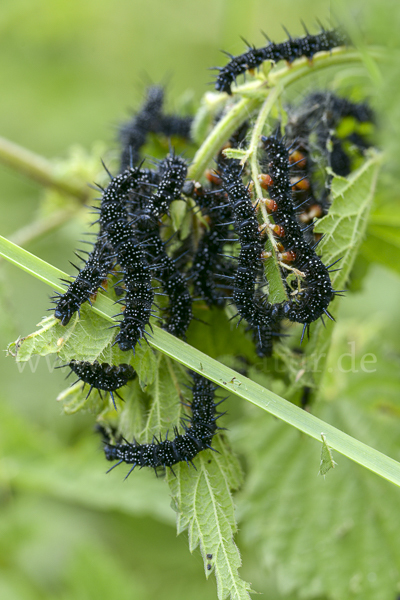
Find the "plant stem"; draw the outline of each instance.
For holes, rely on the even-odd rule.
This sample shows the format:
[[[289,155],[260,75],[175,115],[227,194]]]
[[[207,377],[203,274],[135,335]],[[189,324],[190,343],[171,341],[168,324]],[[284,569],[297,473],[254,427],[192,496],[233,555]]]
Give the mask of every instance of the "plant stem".
[[[84,202],[89,196],[89,188],[75,179],[58,174],[53,164],[45,158],[30,151],[0,136],[0,161],[14,169],[39,182],[44,185],[52,187],[77,198]]]
[[[57,229],[72,218],[75,213],[76,212],[69,209],[59,209],[48,216],[40,219],[38,219],[16,231],[9,239],[18,246],[25,246],[31,242],[40,238],[46,234]]]
[[[213,158],[221,148],[223,144],[234,132],[250,115],[257,106],[262,102],[263,98],[252,99],[243,99],[236,103],[228,113],[222,118],[211,132],[197,152],[188,173],[188,177],[192,179],[197,180],[201,177]]]
[[[272,109],[284,88],[278,83],[271,91],[265,101],[259,113],[252,132],[252,135],[247,153],[250,159],[250,163],[253,183],[257,198],[262,200],[263,196],[262,188],[258,179],[259,171],[259,166],[257,158],[258,149],[263,129]],[[266,229],[269,240],[265,250],[272,252],[272,258],[266,261],[265,268],[266,276],[269,283],[269,300],[273,303],[283,301],[287,296],[284,288],[276,254],[274,237],[271,230],[268,226]],[[264,223],[270,224],[270,219],[264,203],[259,201],[260,209]]]

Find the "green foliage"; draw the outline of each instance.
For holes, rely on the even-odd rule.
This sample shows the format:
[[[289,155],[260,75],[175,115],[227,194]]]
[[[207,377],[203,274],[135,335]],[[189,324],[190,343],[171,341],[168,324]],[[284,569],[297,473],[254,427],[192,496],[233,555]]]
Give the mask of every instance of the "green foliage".
[[[236,424],[234,430],[239,449],[248,456],[248,470],[245,487],[239,498],[242,541],[253,549],[254,557],[269,569],[278,570],[281,595],[291,597],[374,600],[393,598],[400,585],[400,548],[398,541],[400,533],[396,516],[400,491],[342,457],[332,456],[328,435],[324,436],[322,455],[323,464],[319,465],[317,450],[313,441],[276,421],[251,410],[245,423]],[[344,319],[339,323],[327,367],[328,379],[325,386],[325,398],[315,406],[315,413],[326,422],[334,423],[357,439],[366,440],[391,456],[398,457],[399,383],[398,359],[393,353],[393,344],[388,341],[382,342],[380,330],[366,337],[362,329],[351,331],[357,341],[353,370],[346,377],[338,367],[338,361],[343,354],[352,324]],[[380,370],[377,378],[359,368],[366,349],[374,354],[376,361],[371,368]],[[334,470],[329,470],[323,479],[316,474],[334,465],[333,460],[339,463]],[[348,360],[344,368],[353,369]]]
[[[218,452],[204,451],[194,459],[195,469],[181,463],[166,475],[179,533],[188,530],[190,551],[200,548],[206,577],[215,573],[219,598],[249,599],[250,585],[241,579],[253,580],[255,590],[272,589],[265,574],[274,571],[278,590],[267,597],[385,600],[400,590],[398,531],[396,516],[399,490],[374,474],[400,484],[399,458],[396,440],[400,410],[398,399],[398,344],[388,338],[391,320],[399,316],[389,304],[385,314],[362,330],[343,315],[349,300],[332,306],[340,326],[313,324],[309,342],[300,353],[296,347],[298,331],[278,344],[274,360],[257,360],[243,329],[231,330],[219,313],[211,313],[209,331],[193,326],[186,344],[155,328],[154,338],[128,356],[113,345],[112,315],[116,312],[111,300],[99,293],[92,310],[87,306],[64,328],[52,316],[42,320],[37,331],[8,346],[21,368],[37,357],[58,356],[50,368],[75,358],[132,364],[139,376],[123,392],[124,402],[117,401],[118,412],[94,390],[88,400],[79,383],[57,395],[66,415],[75,415],[68,439],[58,438],[55,422],[46,427],[29,424],[6,407],[1,407],[0,436],[2,494],[43,494],[51,500],[37,512],[37,530],[30,532],[24,513],[33,509],[28,501],[16,510],[15,522],[23,524],[17,535],[3,525],[6,539],[14,538],[10,547],[0,547],[0,559],[8,568],[0,587],[0,595],[9,598],[48,598],[42,578],[45,571],[38,558],[17,584],[12,573],[23,564],[18,554],[30,556],[46,530],[46,517],[49,512],[49,530],[57,520],[50,515],[55,501],[81,512],[73,535],[68,512],[60,516],[58,533],[66,548],[74,546],[68,535],[79,537],[79,549],[65,563],[62,598],[111,597],[118,588],[120,597],[149,598],[167,594],[178,578],[193,583],[197,575],[173,563],[162,571],[159,543],[174,515],[168,508],[168,488],[144,470],[135,473],[123,484],[123,465],[104,478],[105,465],[97,439],[88,435],[95,414],[99,423],[115,425],[124,438],[146,442],[180,424],[185,409],[180,402],[189,399],[187,374],[181,365],[197,370],[234,394],[228,402],[232,416],[222,419],[230,432],[216,437],[214,447]],[[373,152],[348,179],[334,178],[331,212],[317,226],[326,235],[320,246],[325,264],[342,257],[333,279],[336,288],[346,288],[358,252],[364,260],[358,286],[369,277],[366,265],[377,263],[398,272],[399,210],[395,193],[384,200],[388,185],[381,187],[371,210],[382,155]],[[270,89],[264,86],[266,69],[240,90],[242,98],[233,108],[223,95],[206,93],[193,127],[194,139],[201,147],[191,167],[191,175],[199,179],[223,141],[263,103]],[[61,271],[2,239],[1,252],[6,259],[61,292]],[[314,74],[336,61],[337,69],[331,81],[352,87],[357,70],[357,94],[362,98],[369,85],[350,61],[359,59],[356,52],[315,61]],[[102,148],[89,154],[76,149],[67,161],[59,162],[52,176],[93,180]],[[281,94],[313,72],[305,62],[271,77],[275,94],[271,115],[285,118]],[[359,366],[369,353],[380,366],[371,386],[368,370],[348,375],[338,367],[353,336],[358,345],[355,359]],[[64,207],[83,218],[82,206],[53,190],[48,191],[37,212],[41,219]],[[185,240],[192,226],[192,214],[178,201],[171,209],[172,227]],[[265,113],[250,153],[231,149],[228,155],[251,161],[256,155],[259,133],[270,126]],[[104,538],[85,527],[86,511],[90,511],[96,530],[104,530],[107,513],[115,515]],[[240,555],[233,537],[237,532],[233,491],[240,521],[239,543],[246,558],[239,577]],[[361,55],[377,86],[380,77],[373,59],[362,48]],[[182,598],[205,598],[199,584],[189,591],[182,582]],[[299,409],[305,389],[312,391],[306,406],[313,414]],[[163,150],[154,139],[146,150],[158,156]],[[168,540],[166,555],[176,555],[174,540]],[[52,569],[58,574],[62,571],[50,549]],[[244,473],[230,446],[241,453]],[[214,118],[224,108],[224,117],[214,127]],[[346,459],[346,455],[376,473],[372,473]],[[237,371],[247,364],[249,379]],[[162,585],[156,588],[156,572],[160,570]],[[141,552],[148,557],[149,571],[141,560]],[[1,325],[10,340],[9,322]],[[260,408],[234,400],[247,399]],[[150,515],[159,522],[151,530]],[[321,454],[311,438],[321,443]],[[184,551],[177,561],[183,566]]]
[[[179,465],[174,476],[168,475],[174,504],[178,513],[178,533],[188,528],[190,550],[200,546],[207,577],[212,570],[216,574],[219,598],[248,598],[250,586],[238,577],[240,555],[232,537],[236,530],[231,490],[238,489],[240,478],[240,467],[220,438],[216,447],[220,453],[210,458],[211,451],[203,452],[194,460],[195,470]],[[125,403],[116,416],[110,403],[106,404],[96,392],[88,399],[78,384],[60,395],[66,414],[74,414],[85,408],[97,414],[99,422],[114,422],[123,437],[145,443],[179,425],[181,414],[181,402],[185,397],[183,385],[186,375],[174,366],[170,359],[161,355],[156,359],[150,348],[140,347],[130,361],[139,374],[139,383],[134,383],[127,394]],[[335,177],[332,184],[334,198],[329,215],[319,223],[319,230],[326,234],[322,247],[329,262],[343,255],[343,266],[333,283],[345,284],[366,228],[368,214],[373,196],[380,158],[376,152],[347,179]],[[17,361],[26,362],[36,353],[43,357],[54,352],[65,363],[73,359],[107,362],[114,364],[126,361],[125,355],[113,346],[114,332],[104,321],[99,310],[94,314],[89,307],[83,307],[80,319],[77,314],[65,328],[52,317],[45,319],[37,332],[17,341],[9,350],[17,352]],[[234,107],[211,135],[212,143],[206,140],[203,154],[199,151],[192,170],[199,168],[230,128],[246,116],[245,112]],[[323,351],[327,351],[330,341],[330,330],[325,331],[317,324],[307,348],[306,361],[319,360]],[[334,464],[330,446],[338,447],[334,431],[326,424],[324,428],[327,433],[319,432],[323,444],[320,471],[324,475]],[[188,349],[184,360],[180,359],[179,342],[174,340],[173,345],[178,347],[178,352],[166,352],[219,383],[222,378],[213,376],[212,369],[208,369],[206,357],[198,362],[194,348]],[[286,362],[293,365],[288,373],[296,374],[286,391],[293,395],[304,386],[305,381],[296,366],[296,354],[280,349],[281,360],[286,355]],[[255,397],[245,383],[246,379],[236,373],[222,381],[223,385],[255,401]],[[32,271],[35,259],[3,241],[3,254],[26,268],[25,255]],[[318,424],[309,414],[307,427],[299,427],[318,439]],[[285,419],[298,427],[301,420],[294,406]],[[44,280],[50,280],[52,275],[43,263],[39,276]],[[185,214],[174,209],[175,227],[184,221]],[[263,119],[267,118],[270,108],[268,101],[260,114]],[[263,127],[260,118],[256,126],[257,133]],[[306,385],[315,386],[315,381],[306,380]],[[161,333],[156,331],[154,346]],[[337,449],[343,452],[346,447],[345,443]],[[103,303],[110,317],[105,297]],[[248,152],[255,152],[255,144]],[[286,410],[282,404],[282,418]],[[355,451],[356,460],[362,461]],[[376,463],[373,470],[379,472]],[[212,563],[207,557],[213,555]]]
[[[199,545],[204,562],[205,573],[207,577],[214,571],[216,577],[219,600],[230,598],[237,600],[244,600],[249,598],[250,585],[239,578],[238,572],[241,562],[239,551],[233,540],[233,535],[237,529],[231,492],[238,489],[242,482],[241,470],[238,461],[233,455],[225,439],[220,435],[214,445],[216,455],[209,450],[201,453],[194,461],[195,469],[189,469],[187,465],[179,464],[174,469],[176,476],[169,474],[168,479],[172,497],[172,507],[177,511],[177,527],[178,533],[188,530],[190,551],[193,552]]]
[[[81,319],[76,313],[67,326],[63,326],[52,316],[48,317],[41,322],[37,331],[9,345],[9,352],[16,352],[16,358],[18,362],[24,362],[29,360],[35,355],[46,356],[55,352],[62,363],[69,363],[73,358],[80,360],[107,362],[111,364],[118,364],[129,361],[137,373],[142,387],[144,388],[154,380],[156,370],[155,355],[147,345],[139,346],[136,350],[134,355],[129,357],[112,344],[115,337],[115,332],[102,318],[95,314],[88,307],[84,306],[81,311]]]
[[[319,221],[316,231],[325,235],[320,247],[326,261],[332,262],[340,259],[340,270],[332,278],[333,284],[339,287],[345,284],[349,276],[360,246],[365,236],[369,214],[375,192],[379,168],[382,158],[379,154],[373,152],[371,158],[364,163],[358,170],[350,174],[348,178],[334,177],[332,181],[332,195],[333,201],[329,209],[329,214]]]
[[[341,177],[333,177],[332,184],[332,202],[328,214],[318,222],[315,230],[325,236],[319,246],[325,264],[332,264],[337,261],[336,265],[337,271],[332,274],[332,285],[338,290],[344,290],[350,276],[352,268],[361,244],[365,236],[369,214],[374,197],[382,156],[374,150],[369,159],[346,179]],[[331,341],[332,329],[331,323],[326,328],[321,320],[314,325],[310,342],[307,346],[304,371],[314,373],[311,381],[305,383],[316,388],[325,370],[324,364],[327,358]],[[301,379],[296,382],[301,385]]]

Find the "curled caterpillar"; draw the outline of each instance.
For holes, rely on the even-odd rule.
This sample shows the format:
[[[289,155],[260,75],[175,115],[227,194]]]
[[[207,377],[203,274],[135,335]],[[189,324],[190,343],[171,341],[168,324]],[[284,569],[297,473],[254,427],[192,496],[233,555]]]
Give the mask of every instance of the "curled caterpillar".
[[[68,363],[57,368],[70,367],[70,372],[68,377],[74,372],[78,378],[72,385],[81,380],[84,385],[89,384],[90,388],[86,398],[88,397],[94,388],[98,390],[101,397],[101,391],[109,392],[115,409],[117,409],[114,397],[114,393],[122,400],[121,396],[116,392],[122,387],[126,385],[128,381],[136,378],[136,373],[132,367],[128,364],[112,365],[95,361],[92,363],[85,361],[80,361],[73,359]]]
[[[310,245],[306,240],[297,219],[292,199],[292,186],[289,175],[290,166],[288,152],[282,140],[273,136],[261,138],[269,160],[269,183],[267,187],[270,197],[268,205],[275,222],[275,230],[279,235],[284,252],[282,257],[290,262],[303,276],[300,290],[289,289],[290,300],[271,305],[257,288],[257,282],[260,272],[263,241],[255,212],[248,189],[241,180],[241,168],[238,161],[231,161],[222,173],[222,180],[235,216],[235,230],[239,237],[241,248],[234,283],[233,299],[241,319],[245,319],[251,327],[257,330],[260,342],[273,331],[274,323],[284,318],[304,324],[302,341],[308,325],[325,314],[328,318],[334,319],[327,309],[335,294],[339,293],[332,288],[328,269],[315,252],[315,245]]]
[[[307,326],[325,314],[330,319],[334,319],[327,309],[331,301],[337,293],[332,287],[329,274],[329,268],[324,265],[315,251],[316,244],[311,245],[305,240],[304,235],[297,220],[292,198],[292,188],[289,175],[290,166],[288,152],[282,139],[277,136],[271,136],[262,138],[262,142],[266,152],[269,165],[270,184],[268,188],[272,208],[271,213],[275,223],[280,229],[280,241],[283,246],[286,256],[291,262],[292,266],[302,273],[301,289],[291,293],[292,299],[284,302],[279,306],[279,315],[292,321],[304,324],[302,339]]]
[[[305,36],[297,38],[290,38],[283,43],[276,44],[270,41],[269,44],[261,48],[249,47],[248,51],[236,57],[229,55],[231,59],[229,63],[223,67],[215,67],[219,71],[214,88],[218,91],[225,92],[231,94],[231,87],[239,75],[256,68],[260,66],[263,62],[268,61],[275,63],[281,60],[285,60],[290,64],[296,59],[304,56],[310,59],[317,53],[323,51],[329,51],[336,47],[344,45],[348,42],[344,35],[336,29],[326,31],[323,29],[318,35],[312,35],[307,32]]]
[[[183,422],[184,433],[180,434],[175,426],[174,430],[175,438],[168,441],[168,432],[164,440],[153,438],[153,442],[146,444],[140,444],[135,441],[131,443],[127,442],[111,444],[109,435],[104,428],[100,428],[103,438],[106,459],[110,461],[118,461],[109,471],[124,462],[132,466],[125,478],[129,476],[136,466],[153,468],[156,472],[159,467],[169,467],[172,471],[172,466],[180,462],[191,464],[196,455],[204,449],[211,448],[213,436],[220,429],[215,422],[224,414],[217,413],[216,408],[219,403],[214,403],[214,396],[215,388],[212,382],[196,373],[192,373],[193,382],[190,425]]]

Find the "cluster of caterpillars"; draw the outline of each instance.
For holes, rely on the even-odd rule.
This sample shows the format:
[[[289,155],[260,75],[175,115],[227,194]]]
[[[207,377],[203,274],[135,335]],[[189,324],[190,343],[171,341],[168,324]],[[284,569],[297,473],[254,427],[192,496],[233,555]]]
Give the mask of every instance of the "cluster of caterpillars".
[[[314,221],[328,213],[331,175],[317,176],[321,161],[339,175],[345,176],[351,171],[353,155],[347,151],[349,143],[361,155],[369,145],[368,139],[355,129],[345,140],[336,135],[336,129],[343,119],[350,118],[357,124],[373,121],[373,113],[366,104],[357,104],[328,92],[314,92],[298,106],[289,106],[286,130],[282,132],[279,123],[274,134],[260,138],[260,185],[269,195],[265,198],[254,198],[254,187],[244,166],[223,154],[226,148],[245,148],[251,117],[227,140],[200,182],[187,179],[189,161],[172,150],[152,168],[144,168],[142,151],[150,135],[191,142],[191,118],[164,113],[164,88],[154,86],[149,88],[143,107],[120,129],[121,153],[120,173],[114,176],[107,170],[111,182],[101,192],[100,204],[95,209],[98,214],[98,232],[92,249],[82,261],[83,265],[71,281],[66,281],[67,292],[55,296],[55,317],[65,326],[85,302],[93,303],[99,288],[106,292],[112,280],[119,312],[115,342],[122,351],[132,351],[152,334],[151,318],[157,318],[169,333],[184,338],[193,316],[193,301],[198,300],[210,307],[223,308],[228,304],[234,305],[240,320],[244,320],[252,333],[258,356],[271,357],[274,339],[282,335],[282,321],[303,323],[302,340],[311,323],[330,314],[329,305],[339,291],[333,289],[330,276],[333,265],[325,265],[316,250],[320,238],[313,234]],[[172,440],[161,436],[146,444],[124,441],[111,428],[101,427],[106,459],[131,464],[131,472],[136,466],[171,467],[182,460],[191,463],[199,451],[212,447],[212,439],[218,429],[214,387],[205,377],[193,373],[193,394],[188,421],[182,423],[181,433],[175,427]],[[311,59],[317,52],[330,50],[347,42],[338,30],[323,31],[317,35],[310,34],[278,44],[270,43],[264,48],[251,48],[219,70],[215,89],[229,93],[237,76],[268,61],[285,60],[290,63],[301,56]],[[116,409],[115,394],[137,375],[129,364],[113,365],[72,360],[67,365],[83,384],[110,394]],[[279,262],[296,274],[296,282],[286,278],[287,271],[281,270],[287,299],[278,303],[270,303],[264,271],[266,228],[273,232]],[[191,234],[181,241],[179,252],[171,251],[165,232],[172,202],[181,199],[190,200],[194,226]],[[260,222],[258,207],[261,201],[273,220],[272,224]],[[161,308],[155,301],[158,295],[164,297]]]

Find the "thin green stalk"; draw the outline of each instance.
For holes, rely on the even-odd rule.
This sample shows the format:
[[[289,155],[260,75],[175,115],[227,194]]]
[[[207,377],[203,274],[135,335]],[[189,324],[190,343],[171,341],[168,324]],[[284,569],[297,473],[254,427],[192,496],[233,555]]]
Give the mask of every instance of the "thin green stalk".
[[[364,61],[358,50],[350,50],[345,47],[341,47],[332,50],[331,52],[322,52],[317,54],[313,59],[311,65],[308,59],[302,58],[297,61],[290,66],[286,66],[271,72],[268,77],[270,85],[276,85],[279,80],[284,87],[294,83],[301,79],[305,76],[332,67],[343,66],[354,63],[363,63]],[[381,57],[383,53],[377,53],[377,56]]]
[[[69,209],[60,209],[45,217],[41,218],[34,221],[16,231],[10,238],[11,241],[17,245],[24,246],[33,241],[39,239],[43,236],[57,229],[70,220],[75,213],[76,212]]]
[[[243,99],[234,105],[228,113],[219,121],[197,152],[188,173],[188,177],[192,179],[197,180],[201,177],[213,158],[221,148],[223,144],[234,132],[251,114],[258,105],[262,102],[262,99]]]
[[[252,135],[247,153],[250,159],[250,163],[253,183],[257,199],[263,198],[262,188],[258,179],[259,171],[259,164],[257,158],[259,143],[266,122],[272,109],[284,88],[278,83],[272,90],[267,97],[259,113],[252,132]],[[266,228],[269,241],[266,249],[272,253],[272,258],[266,261],[265,270],[266,276],[269,283],[270,302],[279,302],[287,298],[279,268],[276,254],[273,234],[270,228]],[[264,223],[270,224],[270,219],[264,203],[260,202],[260,209]]]
[[[154,335],[149,342],[151,346],[187,367],[203,375],[235,395],[251,402],[274,416],[291,425],[321,443],[324,437],[329,447],[400,487],[400,463],[348,435],[259,385],[171,335],[162,329],[154,327]],[[0,237],[0,255],[49,285],[54,289],[63,290],[58,278],[68,276],[25,250]],[[95,312],[109,321],[113,321],[112,316],[115,311],[115,307],[110,299],[99,294],[93,308]]]
[[[81,183],[68,176],[58,174],[53,164],[41,156],[34,153],[0,136],[0,161],[21,173],[33,179],[46,186],[53,187],[78,199],[84,201],[89,197],[89,191],[88,186]]]

